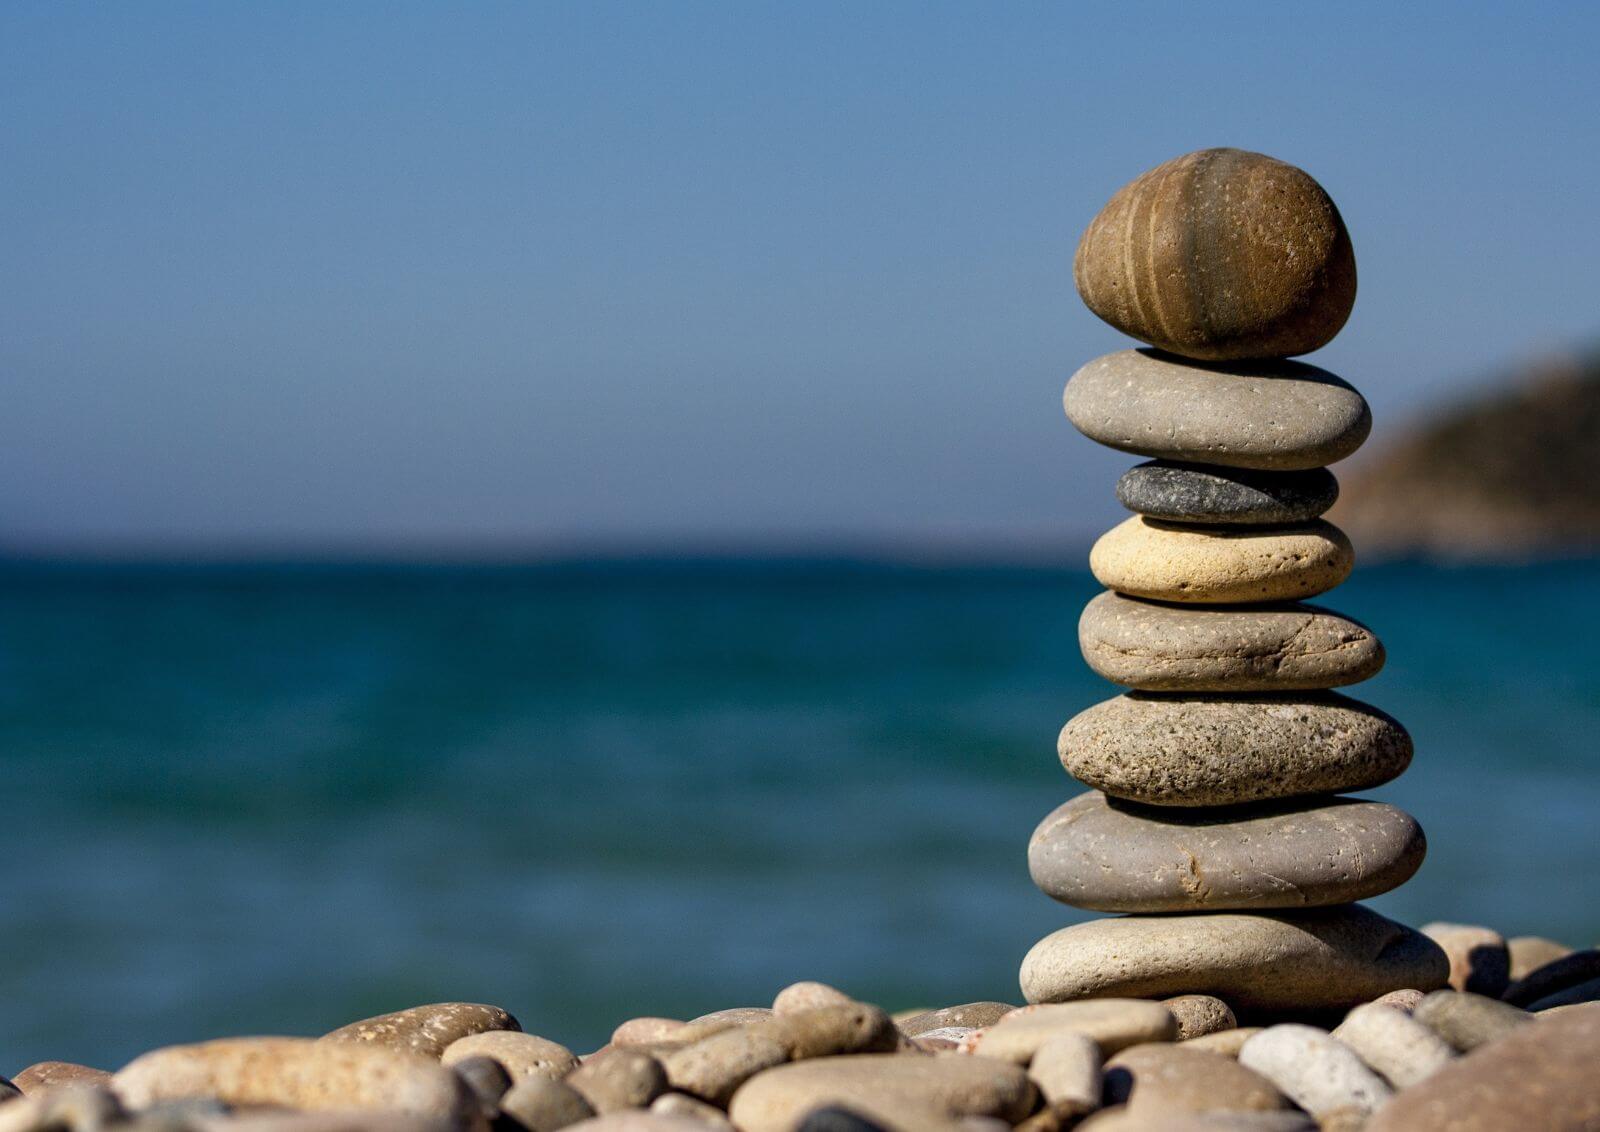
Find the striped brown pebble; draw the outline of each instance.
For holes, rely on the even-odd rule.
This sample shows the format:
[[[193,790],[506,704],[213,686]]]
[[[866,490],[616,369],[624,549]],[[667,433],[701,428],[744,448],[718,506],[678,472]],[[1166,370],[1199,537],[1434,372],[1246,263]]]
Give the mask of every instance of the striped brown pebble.
[[[1300,169],[1264,155],[1229,147],[1192,152],[1148,171],[1118,191],[1085,230],[1077,250],[1073,273],[1080,295],[1092,312],[1124,333],[1169,352],[1204,360],[1254,359],[1300,355],[1321,348],[1339,332],[1350,314],[1356,294],[1356,267],[1350,238],[1334,202],[1316,181]]]

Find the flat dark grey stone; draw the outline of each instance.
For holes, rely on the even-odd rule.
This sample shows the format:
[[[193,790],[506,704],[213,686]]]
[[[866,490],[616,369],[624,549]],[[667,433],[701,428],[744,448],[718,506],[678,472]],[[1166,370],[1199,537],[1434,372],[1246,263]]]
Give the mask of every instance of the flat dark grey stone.
[[[1097,791],[1073,798],[1049,815],[1034,832],[1029,845],[1029,867],[1035,884],[1049,896],[1073,906],[1105,912],[1151,913],[1310,907],[1364,900],[1399,886],[1415,874],[1427,851],[1423,832],[1414,818],[1391,805],[1359,799],[1321,798],[1294,803],[1212,810],[1145,807],[1112,800]]]
[[[1116,486],[1117,500],[1130,510],[1152,518],[1181,522],[1233,525],[1269,525],[1301,522],[1316,518],[1331,508],[1338,496],[1338,481],[1327,468],[1274,472],[1157,460],[1135,466],[1121,477]]]

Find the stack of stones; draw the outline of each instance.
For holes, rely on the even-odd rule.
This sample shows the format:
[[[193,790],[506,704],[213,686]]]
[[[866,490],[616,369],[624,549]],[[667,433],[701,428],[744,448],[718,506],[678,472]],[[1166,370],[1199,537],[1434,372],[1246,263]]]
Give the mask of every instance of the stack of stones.
[[[1448,961],[1433,941],[1356,903],[1403,884],[1423,861],[1425,837],[1413,817],[1385,803],[1339,796],[1396,779],[1413,757],[1408,732],[1384,712],[1330,690],[1372,677],[1385,661],[1382,643],[1358,621],[1301,601],[1336,587],[1353,568],[1347,537],[1319,516],[1335,502],[1338,484],[1326,466],[1355,452],[1370,430],[1369,406],[1354,388],[1329,372],[1285,358],[1321,348],[1344,326],[1357,283],[1350,239],[1333,201],[1304,171],[1257,153],[1214,148],[1153,168],[1118,192],[1085,231],[1074,263],[1078,291],[1095,315],[1153,347],[1099,357],[1074,375],[1064,393],[1068,419],[1092,441],[1154,459],[1130,469],[1117,484],[1118,499],[1136,514],[1096,542],[1090,568],[1107,590],[1088,604],[1080,624],[1081,650],[1093,670],[1130,691],[1083,711],[1062,730],[1058,752],[1068,773],[1095,789],[1064,804],[1041,823],[1029,846],[1031,876],[1045,893],[1075,907],[1130,915],[1069,926],[1036,944],[1021,967],[1022,990],[1032,1003],[1098,996],[1216,995],[1242,1011],[1266,1014],[1340,1009],[1402,987],[1429,990],[1445,985]]]

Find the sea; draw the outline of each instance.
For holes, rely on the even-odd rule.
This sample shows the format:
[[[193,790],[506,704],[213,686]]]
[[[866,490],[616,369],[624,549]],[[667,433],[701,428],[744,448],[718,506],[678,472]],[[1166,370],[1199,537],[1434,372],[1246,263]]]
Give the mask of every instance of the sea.
[[[690,1017],[724,1007],[766,1004],[787,983],[816,978],[893,1009],[1018,997],[1016,967],[1036,938],[1089,915],[1058,905],[1031,887],[1024,852],[1036,822],[1080,788],[1059,767],[1053,741],[1066,718],[1116,691],[1085,668],[1076,647],[1076,617],[1098,587],[1080,570],[734,559],[565,562],[533,566],[11,564],[0,566],[0,760],[7,798],[0,892],[0,1073],[52,1058],[113,1069],[152,1046],[237,1034],[317,1034],[364,1016],[436,1000],[476,1000],[510,1008],[526,1028],[587,1052],[628,1016]],[[1416,737],[1417,759],[1402,780],[1370,793],[1416,813],[1428,832],[1429,856],[1416,879],[1372,904],[1410,923],[1452,919],[1591,946],[1600,934],[1600,562],[1529,566],[1368,565],[1324,601],[1377,629],[1390,651],[1387,670],[1352,692],[1401,718]]]

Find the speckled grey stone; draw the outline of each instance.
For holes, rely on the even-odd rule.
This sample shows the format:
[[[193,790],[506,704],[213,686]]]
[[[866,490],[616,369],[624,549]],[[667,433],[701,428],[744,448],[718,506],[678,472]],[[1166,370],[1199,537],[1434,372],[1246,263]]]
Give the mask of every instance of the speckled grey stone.
[[[1352,684],[1374,676],[1385,663],[1385,651],[1379,639],[1362,624],[1335,612],[1300,603],[1195,607],[1131,598],[1107,590],[1087,604],[1079,622],[1079,643],[1085,660],[1094,671],[1108,680],[1141,690],[1180,692],[1224,692],[1315,690]]]
[[[1317,799],[1311,807],[1285,803],[1220,811],[1141,807],[1092,792],[1078,796],[1051,813],[1034,832],[1029,847],[1029,866],[1035,885],[1053,898],[1078,907],[1111,912],[1158,912],[1322,906],[1368,898],[1397,887],[1416,873],[1427,846],[1420,825],[1407,813],[1383,803],[1347,798]]]
[[[1088,996],[1161,997],[1184,993],[1212,994],[1240,1010],[1312,1010],[1349,1007],[1399,988],[1433,989],[1445,985],[1449,960],[1432,940],[1359,904],[1276,913],[1203,913],[1175,916],[1131,916],[1097,919],[1063,928],[1039,941],[1023,960],[1019,982],[1029,1002],[1062,1002]]]
[[[1366,438],[1371,428],[1370,410],[1361,395],[1348,383],[1320,368],[1292,361],[1208,365],[1141,349],[1116,352],[1089,362],[1072,377],[1064,392],[1064,408],[1072,424],[1092,440],[1119,450],[1160,459],[1265,470],[1302,470],[1325,466],[1352,454]]]
[[[1377,709],[1331,691],[1287,696],[1166,696],[1134,692],[1105,701],[1078,714],[1062,729],[1057,748],[1065,770],[1087,785],[1118,798],[1153,805],[1187,807],[1232,805],[1294,796],[1360,790],[1388,782],[1403,772],[1413,756],[1410,736],[1396,720]]]
[[[1273,525],[1306,521],[1318,517],[1332,507],[1338,496],[1338,482],[1327,468],[1274,472],[1155,460],[1132,467],[1116,484],[1117,499],[1129,510],[1158,519],[1206,524]]]

